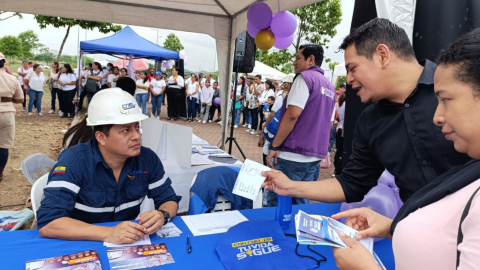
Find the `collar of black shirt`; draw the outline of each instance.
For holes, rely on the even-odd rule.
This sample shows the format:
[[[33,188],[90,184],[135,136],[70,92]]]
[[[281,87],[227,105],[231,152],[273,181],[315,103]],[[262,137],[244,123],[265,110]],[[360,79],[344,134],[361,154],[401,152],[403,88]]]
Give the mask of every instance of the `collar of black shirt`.
[[[414,97],[415,95],[422,88],[417,87],[421,84],[424,85],[433,85],[434,83],[434,76],[437,66],[435,63],[429,60],[418,61],[420,65],[424,66],[424,68],[419,79],[417,83],[417,86],[408,97],[407,100]],[[384,99],[379,101],[379,105],[402,105],[400,104],[391,102],[388,100]]]

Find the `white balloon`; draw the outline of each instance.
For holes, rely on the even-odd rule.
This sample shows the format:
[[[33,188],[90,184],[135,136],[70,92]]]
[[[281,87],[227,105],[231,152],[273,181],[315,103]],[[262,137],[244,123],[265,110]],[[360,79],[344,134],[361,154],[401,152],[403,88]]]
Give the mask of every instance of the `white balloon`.
[[[186,55],[185,50],[180,50],[179,53],[179,57],[180,59],[184,59]]]
[[[184,65],[187,65],[187,59],[184,59]]]
[[[163,65],[161,68],[162,73],[163,72],[167,71],[166,70],[166,69]]]

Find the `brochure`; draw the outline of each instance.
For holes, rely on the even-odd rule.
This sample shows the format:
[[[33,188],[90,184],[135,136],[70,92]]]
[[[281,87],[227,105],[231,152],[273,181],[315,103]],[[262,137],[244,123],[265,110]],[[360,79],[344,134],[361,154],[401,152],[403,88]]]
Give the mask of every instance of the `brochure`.
[[[102,269],[100,261],[99,256],[95,250],[89,250],[76,253],[49,258],[30,261],[26,262],[26,270],[72,270],[76,269],[89,270],[100,270]]]
[[[309,215],[302,211],[299,211],[295,217],[295,221],[297,240],[298,244],[309,245],[324,245],[342,248],[348,246],[340,239],[339,232],[341,231],[354,239],[358,231],[334,219],[325,216],[315,215]],[[378,264],[382,269],[386,269],[380,259],[373,250],[374,241],[373,238],[367,238],[359,241],[372,255]]]
[[[175,262],[168,249],[165,243],[159,244],[143,245],[118,248],[109,248],[107,251],[108,258],[111,270],[143,269],[144,268],[158,266],[175,263]]]

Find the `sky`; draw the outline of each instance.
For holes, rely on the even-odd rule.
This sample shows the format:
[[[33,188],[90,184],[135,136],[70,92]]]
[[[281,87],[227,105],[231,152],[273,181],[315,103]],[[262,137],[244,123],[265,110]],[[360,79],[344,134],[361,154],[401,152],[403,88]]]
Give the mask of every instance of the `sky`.
[[[158,29],[147,27],[135,26],[131,26],[134,31],[144,38],[152,42],[156,43],[158,34],[158,44],[162,45],[169,33],[173,33],[177,35],[183,45],[188,56],[188,65],[184,68],[194,71],[204,70],[205,71],[214,71],[218,66],[216,55],[216,46],[215,41],[210,35],[164,29]],[[40,42],[48,47],[52,50],[58,52],[61,44],[66,32],[66,28],[56,28],[49,26],[45,29],[41,30],[31,14],[23,14],[23,19],[15,17],[0,22],[0,38],[6,35],[12,35],[16,36],[23,31],[32,30],[38,35]],[[337,35],[333,37],[325,50],[325,57],[340,63],[344,62],[342,52],[337,53],[335,52],[342,40],[349,32],[354,5],[354,1],[348,0],[342,0],[342,21],[337,27]],[[64,47],[62,55],[76,55],[78,51],[78,42],[82,41],[102,38],[113,34],[101,34],[98,30],[88,31],[76,27],[71,29],[70,34]],[[115,60],[116,58],[106,55],[97,55],[89,56],[101,60]],[[328,65],[323,64],[322,68],[328,69]],[[1,17],[9,16],[5,14]],[[293,47],[289,48],[294,51]]]

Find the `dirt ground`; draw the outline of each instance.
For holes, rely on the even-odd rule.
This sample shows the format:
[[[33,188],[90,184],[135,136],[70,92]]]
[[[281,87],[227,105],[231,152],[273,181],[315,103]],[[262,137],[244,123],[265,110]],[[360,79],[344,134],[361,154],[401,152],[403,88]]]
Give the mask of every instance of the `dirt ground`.
[[[25,208],[26,201],[30,196],[30,192],[32,185],[23,174],[21,170],[21,162],[27,157],[36,153],[42,153],[56,160],[60,151],[63,135],[62,130],[66,130],[71,126],[72,119],[64,118],[60,118],[58,114],[58,99],[56,103],[57,114],[47,114],[51,107],[51,95],[50,91],[46,90],[42,99],[42,109],[43,117],[38,116],[35,108],[32,109],[32,116],[28,116],[28,111],[22,112],[22,104],[15,104],[16,111],[16,116],[15,143],[14,148],[9,150],[9,158],[4,171],[4,178],[0,185],[0,210],[20,210]]]

